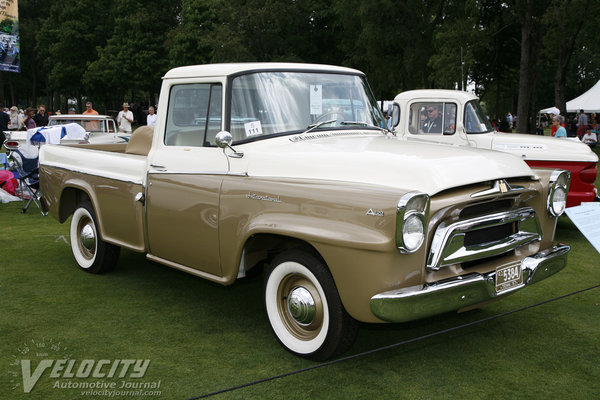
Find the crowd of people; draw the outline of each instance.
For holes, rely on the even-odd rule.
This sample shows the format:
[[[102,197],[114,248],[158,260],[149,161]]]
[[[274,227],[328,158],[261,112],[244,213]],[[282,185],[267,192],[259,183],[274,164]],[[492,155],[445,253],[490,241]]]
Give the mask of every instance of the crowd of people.
[[[566,118],[560,114],[560,110],[554,107],[549,114],[549,118],[542,118],[538,130],[543,132],[549,121],[551,125],[550,135],[559,138],[576,137],[584,143],[591,147],[596,147],[598,140],[599,129],[598,122],[598,117],[595,113],[591,113],[589,117],[583,109],[570,118]]]
[[[558,138],[577,138],[591,147],[596,147],[598,140],[598,136],[600,132],[599,122],[600,118],[596,113],[592,113],[588,116],[583,109],[570,118],[565,118],[557,107],[552,107],[548,113],[540,116],[536,130],[537,135],[544,135],[547,128],[550,127],[550,136]],[[518,120],[517,116],[509,113],[503,118],[492,118],[490,121],[494,127],[498,132],[513,132]]]
[[[17,106],[7,107],[0,103],[0,145],[4,140],[4,131],[26,130],[38,127],[48,126],[49,120],[49,115],[44,104],[40,104],[36,108],[30,107],[21,110]],[[126,133],[131,133],[133,124],[154,126],[157,119],[156,108],[150,105],[147,116],[140,107],[136,107],[136,115],[131,111],[129,103],[125,102],[122,106],[123,110],[119,112],[115,119],[120,131]],[[93,109],[93,102],[87,101],[85,105],[85,109],[82,113],[83,115],[92,114],[98,115],[97,111]],[[76,114],[76,109],[71,106],[68,110],[68,114]],[[58,115],[62,112],[58,110],[54,114]]]

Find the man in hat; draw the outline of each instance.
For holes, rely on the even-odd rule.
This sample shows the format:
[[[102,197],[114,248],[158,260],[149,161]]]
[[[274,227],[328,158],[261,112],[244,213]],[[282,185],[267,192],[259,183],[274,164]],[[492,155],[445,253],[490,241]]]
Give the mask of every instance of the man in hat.
[[[117,122],[120,132],[131,134],[132,130],[133,117],[133,113],[129,109],[129,104],[126,102],[122,104],[123,110],[119,112],[117,118]]]

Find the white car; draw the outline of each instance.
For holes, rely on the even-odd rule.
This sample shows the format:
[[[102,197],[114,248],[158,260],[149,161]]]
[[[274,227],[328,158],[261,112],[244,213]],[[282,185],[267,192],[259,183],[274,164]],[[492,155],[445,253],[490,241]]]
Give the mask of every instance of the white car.
[[[108,143],[122,143],[128,141],[130,134],[124,134],[117,131],[115,121],[110,116],[104,115],[67,114],[53,115],[49,117],[49,127],[59,125],[66,126],[75,123],[84,128],[86,134],[82,137],[78,135],[74,137],[63,137],[60,141],[61,144],[74,144],[93,143],[97,144]],[[28,131],[5,131],[6,139],[5,146],[12,149],[17,148],[27,141],[31,136],[31,129]]]

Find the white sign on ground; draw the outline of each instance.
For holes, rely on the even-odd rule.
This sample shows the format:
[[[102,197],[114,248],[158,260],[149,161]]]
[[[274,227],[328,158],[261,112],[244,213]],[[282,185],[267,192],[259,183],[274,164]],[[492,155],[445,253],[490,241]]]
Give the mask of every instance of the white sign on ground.
[[[600,254],[600,202],[595,202],[593,203],[583,203],[579,206],[567,208],[566,213],[575,225]]]

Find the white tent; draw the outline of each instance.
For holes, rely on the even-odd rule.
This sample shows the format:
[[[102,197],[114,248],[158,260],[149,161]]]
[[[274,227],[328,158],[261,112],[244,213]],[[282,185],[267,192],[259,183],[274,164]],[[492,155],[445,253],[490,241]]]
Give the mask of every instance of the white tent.
[[[575,113],[582,109],[587,113],[596,112],[596,113],[600,112],[600,80],[594,86],[584,93],[576,98],[571,100],[566,103],[567,112],[571,113]]]
[[[541,114],[547,114],[552,113],[556,115],[560,115],[560,110],[556,107],[548,107],[550,108],[543,109],[538,112]]]

